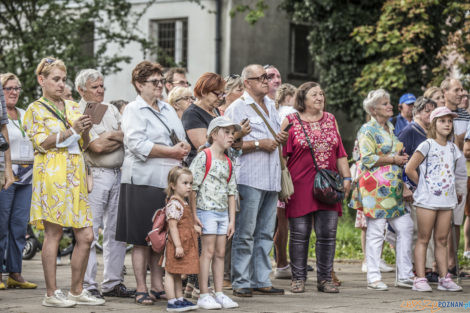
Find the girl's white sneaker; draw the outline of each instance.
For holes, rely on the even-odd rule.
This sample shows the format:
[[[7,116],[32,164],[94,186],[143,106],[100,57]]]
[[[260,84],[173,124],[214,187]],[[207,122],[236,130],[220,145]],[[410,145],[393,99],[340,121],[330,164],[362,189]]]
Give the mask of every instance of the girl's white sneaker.
[[[211,295],[206,295],[208,296],[201,297],[198,299],[197,304],[199,308],[210,310],[213,309],[221,309],[222,307],[222,305],[217,302]]]
[[[239,307],[238,303],[237,303],[230,298],[224,294],[217,296],[215,299],[222,307],[226,309],[235,308]]]
[[[447,274],[445,278],[439,278],[439,281],[437,289],[443,291],[451,291],[453,292],[458,291],[462,291],[462,287],[458,285],[453,281],[452,282],[451,275],[449,274]]]
[[[74,307],[76,304],[76,302],[68,299],[66,297],[60,289],[56,289],[58,290],[55,290],[53,295],[49,297],[47,294],[45,296],[43,300],[42,305],[48,307],[63,307],[61,308]]]

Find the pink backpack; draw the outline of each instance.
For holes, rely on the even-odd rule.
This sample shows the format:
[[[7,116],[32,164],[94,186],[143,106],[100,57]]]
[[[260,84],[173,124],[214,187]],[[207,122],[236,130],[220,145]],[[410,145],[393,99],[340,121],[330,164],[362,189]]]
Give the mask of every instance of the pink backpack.
[[[148,234],[146,240],[148,243],[156,253],[161,253],[164,251],[166,243],[168,230],[166,219],[166,207],[157,210],[152,219],[153,223],[152,230]]]

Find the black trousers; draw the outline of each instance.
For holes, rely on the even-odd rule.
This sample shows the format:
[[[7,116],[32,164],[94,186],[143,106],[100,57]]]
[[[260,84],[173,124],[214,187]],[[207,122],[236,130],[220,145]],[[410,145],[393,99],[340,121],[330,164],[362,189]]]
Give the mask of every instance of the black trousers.
[[[312,228],[312,219],[313,219],[316,238],[315,251],[316,249],[317,281],[331,281],[331,272],[333,269],[333,263],[335,254],[336,236],[338,217],[338,212],[334,211],[316,211],[303,216],[289,219],[290,238],[289,243],[290,263],[292,271],[292,280],[307,280],[307,264],[309,241]]]

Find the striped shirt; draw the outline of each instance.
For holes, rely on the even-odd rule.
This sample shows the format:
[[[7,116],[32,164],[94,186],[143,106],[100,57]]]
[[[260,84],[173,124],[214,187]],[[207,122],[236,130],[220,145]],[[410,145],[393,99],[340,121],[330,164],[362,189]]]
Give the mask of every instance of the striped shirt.
[[[239,158],[235,170],[236,176],[238,184],[246,185],[255,188],[266,191],[275,191],[279,192],[281,189],[281,171],[279,155],[279,151],[276,150],[270,153],[263,150],[259,150],[250,153],[244,154]],[[229,106],[225,113],[234,123],[239,123],[246,118],[250,120],[251,133],[244,137],[244,141],[251,141],[265,139],[274,139],[263,120],[252,108],[249,104],[255,103],[266,119],[270,124],[271,128],[277,133],[280,132],[280,119],[275,107],[274,101],[265,96],[264,101],[269,113],[269,117],[246,91],[242,96]]]
[[[470,120],[470,115],[466,110],[458,107],[456,111],[453,111],[458,114],[458,117],[454,119],[454,132],[456,135],[460,135],[466,132],[467,131],[467,127]]]

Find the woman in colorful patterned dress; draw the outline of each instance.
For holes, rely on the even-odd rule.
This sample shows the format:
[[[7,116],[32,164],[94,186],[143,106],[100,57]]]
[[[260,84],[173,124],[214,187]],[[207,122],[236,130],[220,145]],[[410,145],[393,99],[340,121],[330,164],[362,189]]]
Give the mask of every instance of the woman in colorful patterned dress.
[[[30,222],[40,228],[45,228],[44,241],[42,249],[42,261],[46,286],[46,294],[42,303],[44,306],[69,307],[79,304],[96,305],[103,304],[104,300],[95,298],[86,290],[82,286],[91,244],[93,237],[91,212],[87,199],[88,195],[86,181],[85,165],[82,152],[89,142],[88,132],[92,125],[90,117],[81,115],[78,103],[62,99],[66,80],[66,67],[61,60],[49,57],[41,60],[36,70],[37,79],[41,87],[43,96],[29,105],[24,117],[24,127],[35,148],[35,153],[33,170],[32,193]],[[56,286],[56,258],[63,227],[72,227],[75,233],[76,243],[71,260],[72,276],[71,288],[67,297]]]
[[[289,252],[291,260],[292,280],[292,292],[304,292],[307,275],[307,261],[309,242],[313,218],[315,232],[317,237],[316,246],[317,272],[317,289],[322,292],[337,293],[339,291],[332,281],[333,262],[335,253],[337,222],[341,212],[341,203],[330,205],[324,204],[316,200],[312,193],[316,172],[311,153],[302,128],[303,124],[315,151],[315,156],[319,167],[337,171],[343,177],[346,194],[350,193],[351,177],[345,150],[333,115],[324,111],[325,103],[324,93],[319,84],[312,82],[307,82],[300,86],[296,92],[294,108],[298,111],[302,124],[301,125],[296,112],[288,115],[280,127],[284,130],[288,123],[294,124],[289,131],[289,138],[283,149],[284,156],[288,158],[287,165],[292,177],[295,192],[286,203],[286,215],[289,220],[290,235]]]
[[[368,289],[381,290],[388,290],[388,286],[381,281],[381,274],[379,266],[386,222],[390,224],[397,234],[396,259],[398,270],[398,280],[395,285],[411,288],[413,284],[413,277],[411,255],[411,247],[413,228],[413,223],[409,213],[405,211],[404,200],[411,200],[412,194],[404,185],[402,178],[403,167],[409,158],[403,150],[403,145],[393,133],[394,128],[388,119],[393,116],[393,107],[390,102],[390,96],[385,90],[379,89],[370,92],[363,103],[365,111],[372,116],[370,121],[362,126],[358,133],[359,150],[360,154],[359,167],[359,192],[354,202],[354,208],[362,209],[367,221],[366,246],[367,272]]]

